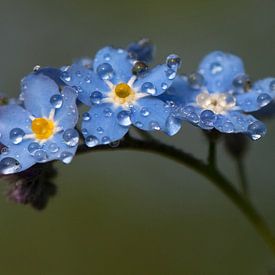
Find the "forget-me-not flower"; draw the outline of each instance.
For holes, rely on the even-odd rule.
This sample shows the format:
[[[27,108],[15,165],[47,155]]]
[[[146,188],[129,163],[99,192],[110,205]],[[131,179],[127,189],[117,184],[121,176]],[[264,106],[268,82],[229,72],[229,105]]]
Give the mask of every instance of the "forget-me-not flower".
[[[78,89],[78,99],[85,104],[92,107],[89,111],[83,114],[82,130],[87,145],[91,147],[100,144],[107,144],[114,141],[120,140],[127,132],[131,124],[145,131],[160,130],[165,132],[170,135],[176,134],[180,127],[180,123],[173,117],[171,107],[158,97],[173,83],[178,68],[180,64],[180,59],[175,55],[168,56],[166,63],[149,70],[147,66],[142,62],[137,61],[131,58],[126,50],[109,47],[105,47],[97,53],[93,62],[93,68],[87,68],[78,63],[76,63],[66,69],[63,73],[63,80],[69,85]]]
[[[264,124],[248,113],[258,110],[270,103],[275,96],[275,79],[270,77],[256,82],[252,85],[245,72],[242,60],[237,56],[219,51],[215,51],[207,55],[200,64],[197,72],[192,74],[188,77],[183,76],[176,79],[174,83],[163,96],[164,99],[174,102],[176,106],[175,111],[176,116],[180,118],[188,121],[204,129],[216,129],[221,132],[228,133],[244,133],[250,136],[254,140],[258,139],[266,133],[266,128]]]
[[[78,118],[78,112],[76,104],[76,93],[74,89],[66,86],[60,93],[59,88],[55,82],[45,75],[31,74],[22,80],[22,87],[21,96],[25,108],[16,104],[11,104],[0,107],[0,141],[3,146],[0,157],[0,171],[3,175],[22,171],[37,163],[50,161],[55,159],[59,159],[65,163],[69,163],[72,159],[76,151],[79,138],[78,133],[75,128]]]

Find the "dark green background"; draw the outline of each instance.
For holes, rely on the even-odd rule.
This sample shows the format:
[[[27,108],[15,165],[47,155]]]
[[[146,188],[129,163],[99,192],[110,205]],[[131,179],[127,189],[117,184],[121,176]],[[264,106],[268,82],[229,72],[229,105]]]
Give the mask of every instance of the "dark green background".
[[[59,175],[56,181],[59,187],[59,193],[44,212],[38,212],[30,208],[9,203],[4,196],[0,196],[0,275],[28,274],[65,275],[75,274],[162,275],[187,274],[204,275],[267,274],[275,269],[275,258],[251,225],[231,202],[205,179],[186,168],[167,159],[154,155],[135,152],[99,152],[75,158],[69,167],[58,163]],[[133,40],[149,36],[157,45],[157,61],[161,62],[172,51],[183,57],[182,73],[194,71],[200,59],[209,51],[219,49],[232,52],[243,57],[247,70],[254,80],[275,74],[275,2],[271,0],[210,1],[206,0],[182,1],[178,0],[162,1],[74,1],[70,0],[54,1],[0,1],[0,90],[12,96],[18,95],[20,79],[29,72],[36,64],[58,66],[70,63],[72,59],[83,56],[92,56],[100,47],[110,44],[123,47]],[[274,121],[269,120],[267,137],[252,144],[246,160],[252,201],[275,231],[275,163],[274,142],[275,136]],[[207,144],[199,130],[185,124],[180,134],[172,138],[160,137],[165,140],[199,156],[206,157]],[[231,179],[237,182],[234,164],[221,145],[219,149],[219,166]],[[1,191],[5,193],[6,185],[2,183]]]

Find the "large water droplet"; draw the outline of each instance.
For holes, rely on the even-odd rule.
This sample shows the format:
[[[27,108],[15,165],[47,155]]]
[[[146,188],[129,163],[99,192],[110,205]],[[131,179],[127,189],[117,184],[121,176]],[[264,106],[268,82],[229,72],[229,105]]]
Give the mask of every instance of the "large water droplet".
[[[117,118],[120,125],[124,126],[128,126],[131,125],[131,120],[130,115],[128,111],[122,110],[124,111],[122,111],[117,114]]]
[[[34,159],[38,162],[46,162],[48,158],[47,153],[45,150],[41,149],[37,150],[34,153]]]
[[[102,139],[102,144],[109,144],[110,142],[110,138],[107,136],[103,136]]]
[[[19,172],[22,166],[21,165],[16,159],[9,157],[5,157],[7,158],[3,158],[0,162],[0,173],[3,174],[10,174],[14,173]]]
[[[265,124],[260,121],[256,121],[252,123],[248,126],[248,129],[247,129],[250,136],[253,140],[257,140],[266,134],[266,128]]]
[[[242,89],[243,88],[247,88],[250,84],[251,86],[251,81],[248,75],[245,75],[244,74],[237,76],[233,81],[233,85],[234,87]]]
[[[148,67],[147,64],[143,63],[145,62],[138,61],[136,62],[135,63],[132,69],[132,73],[135,75],[141,75],[147,72],[148,71]]]
[[[164,90],[166,90],[168,87],[167,83],[164,82],[161,84],[161,88]]]
[[[167,76],[169,80],[171,80],[175,79],[176,75],[176,71],[175,71],[172,69],[168,69],[166,72],[166,76]]]
[[[94,91],[91,95],[90,97],[91,103],[96,104],[100,104],[103,96],[101,92],[97,91]]]
[[[151,82],[146,82],[142,85],[141,90],[142,92],[147,93],[153,95],[157,94],[156,93],[156,90],[154,86]]]
[[[77,145],[79,140],[79,135],[77,130],[72,128],[73,129],[67,129],[63,134],[63,138],[66,144],[67,145],[71,147],[73,147]]]
[[[204,110],[200,115],[200,119],[203,124],[210,126],[212,126],[216,118],[216,115],[210,110]]]
[[[172,54],[168,56],[166,60],[166,63],[168,67],[175,71],[179,69],[181,65],[181,59],[178,55],[174,54]]]
[[[166,126],[168,134],[171,136],[175,135],[180,130],[181,126],[181,121],[178,119],[172,116],[170,116],[167,121]]]
[[[72,161],[73,157],[73,154],[69,152],[65,151],[60,154],[60,159],[63,163],[68,164]]]
[[[114,71],[113,70],[112,66],[108,63],[104,63],[100,65],[97,68],[97,72],[100,78],[104,80],[110,80],[113,76]]]
[[[62,104],[63,104],[63,100],[61,95],[59,94],[55,94],[57,95],[53,95],[50,99],[50,102],[54,108],[57,108],[55,109],[61,108]]]
[[[85,139],[85,142],[88,147],[94,147],[98,145],[99,143],[99,139],[98,141],[97,137],[90,135],[91,136],[87,136]]]
[[[222,128],[223,132],[228,133],[233,133],[234,131],[234,127],[233,123],[232,123],[228,121],[226,122],[222,125]]]
[[[191,74],[188,77],[188,81],[191,86],[196,89],[200,88],[205,84],[205,80],[203,76],[202,75],[202,74],[195,72]]]
[[[25,132],[20,128],[15,128],[11,130],[10,133],[10,140],[11,140],[13,144],[17,144],[21,143],[25,134]]]
[[[59,148],[57,144],[53,142],[54,143],[50,143],[48,147],[50,152],[53,153],[57,153],[59,150]]]
[[[29,153],[34,154],[35,151],[42,148],[40,144],[36,142],[31,142],[28,147],[28,149]]]
[[[272,100],[271,96],[269,94],[263,93],[261,94],[257,97],[257,102],[260,107],[263,107],[270,103]]]
[[[221,73],[223,70],[223,68],[221,64],[217,62],[213,63],[210,65],[210,70],[213,75],[215,75]]]

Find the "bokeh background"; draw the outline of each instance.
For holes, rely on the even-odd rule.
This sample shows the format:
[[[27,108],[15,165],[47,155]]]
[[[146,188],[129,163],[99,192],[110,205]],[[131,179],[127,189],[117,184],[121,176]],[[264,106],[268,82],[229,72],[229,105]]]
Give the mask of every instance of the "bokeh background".
[[[0,197],[0,274],[6,275],[29,274],[61,275],[80,274],[159,275],[193,274],[197,275],[258,274],[272,274],[275,269],[275,258],[255,230],[238,209],[206,179],[180,165],[156,155],[136,152],[117,152],[99,152],[75,158],[71,166],[57,165],[59,174],[56,180],[59,190],[57,195],[43,212],[38,212],[27,206],[21,206],[8,202],[4,195]],[[31,71],[35,64],[57,66],[68,64],[77,57],[92,56],[100,47],[111,44],[122,48],[132,41],[148,36],[157,46],[156,62],[162,62],[169,53],[175,52],[183,58],[182,72],[193,72],[205,53],[218,49],[232,52],[243,57],[247,70],[253,79],[275,75],[275,16],[275,2],[271,0],[241,0],[237,1],[215,0],[126,1],[56,0],[39,1],[35,0],[15,1],[0,0],[0,90],[11,96],[18,95],[20,79]],[[245,165],[247,169],[251,199],[275,233],[275,154],[274,150],[275,136],[274,121],[270,120],[268,124],[268,135],[261,140],[253,143],[247,155]],[[199,129],[185,124],[180,134],[170,139],[161,134],[159,138],[204,158],[207,152],[207,142]],[[219,167],[236,183],[235,164],[220,143],[218,153]],[[5,194],[6,184],[1,181],[1,192]]]

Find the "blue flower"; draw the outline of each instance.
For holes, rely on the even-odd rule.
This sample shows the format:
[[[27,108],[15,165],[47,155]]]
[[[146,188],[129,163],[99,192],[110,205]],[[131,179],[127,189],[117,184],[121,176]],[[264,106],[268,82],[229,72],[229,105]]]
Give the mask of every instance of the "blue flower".
[[[101,144],[106,144],[121,139],[127,132],[131,124],[145,131],[161,130],[170,135],[176,134],[180,127],[180,123],[173,117],[171,108],[163,101],[159,97],[172,83],[176,75],[177,70],[180,65],[180,59],[174,55],[168,57],[166,64],[160,65],[150,70],[144,63],[136,61],[129,57],[129,53],[125,50],[105,47],[97,53],[93,62],[93,69],[84,67],[77,62],[63,72],[62,79],[70,86],[75,87],[78,91],[78,99],[85,104],[92,107],[89,111],[83,114],[82,131],[87,145],[91,147]]]
[[[0,107],[0,142],[5,146],[2,149],[0,157],[0,173],[7,174],[23,171],[38,162],[40,163],[58,159],[68,164],[72,159],[76,151],[79,138],[78,132],[74,128],[78,119],[78,111],[75,102],[77,97],[74,88],[66,87],[60,92],[56,83],[45,75],[38,74],[31,74],[22,80],[22,88],[21,97],[24,101],[24,108],[16,104],[12,104]]]
[[[245,113],[247,113],[259,110],[270,103],[275,96],[275,79],[270,77],[256,82],[252,85],[249,78],[245,73],[243,64],[240,58],[231,54],[216,51],[207,55],[200,64],[197,72],[192,74],[188,77],[185,76],[177,78],[174,83],[162,97],[167,101],[172,101],[176,105],[175,110],[176,117],[186,120],[204,129],[212,129],[214,128],[223,133],[245,133],[255,141],[266,133],[266,128],[264,124],[251,115]]]

